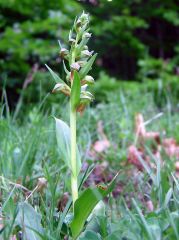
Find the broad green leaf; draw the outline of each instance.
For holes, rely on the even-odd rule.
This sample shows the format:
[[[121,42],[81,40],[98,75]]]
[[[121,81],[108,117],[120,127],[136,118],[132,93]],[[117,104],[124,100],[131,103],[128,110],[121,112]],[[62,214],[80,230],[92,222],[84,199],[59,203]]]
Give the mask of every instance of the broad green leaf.
[[[99,236],[100,235],[95,232],[90,230],[91,231],[87,231],[82,235],[84,236],[79,237],[79,240],[99,240],[102,238]]]
[[[82,69],[81,67],[80,73],[79,71],[80,77],[82,80],[88,73],[90,71],[93,64],[96,58],[97,54],[97,53],[93,55],[88,61]]]
[[[40,214],[37,213],[32,206],[25,202],[18,204],[18,212],[17,216],[15,220],[15,224],[21,227],[23,232],[23,238],[27,240],[39,240],[42,238],[39,236],[43,234],[43,229],[41,223],[41,218]]]
[[[106,240],[125,240],[123,239],[132,240],[139,240],[139,238],[138,238],[134,235],[132,231],[130,231],[130,229],[126,232],[125,230],[125,233],[123,229],[123,231],[119,230],[113,232],[109,235],[106,237],[102,239]]]
[[[59,119],[55,118],[56,124],[56,134],[58,146],[58,149],[61,156],[66,165],[71,169],[70,156],[71,148],[70,133],[70,129],[68,125],[63,121]],[[79,151],[77,146],[77,165],[75,171],[77,175],[79,174],[81,167],[81,160]]]
[[[64,83],[64,81],[51,69],[46,63],[45,65],[51,74],[56,83]]]
[[[89,188],[84,190],[80,196],[76,201],[74,205],[74,218],[71,223],[70,226],[73,238],[76,239],[80,233],[83,229],[85,222],[99,201],[101,200],[110,193],[113,189],[116,177],[115,177],[111,183],[107,188],[102,188],[98,186],[92,187]]]
[[[75,70],[74,72],[74,76],[71,92],[71,105],[73,110],[75,110],[75,109],[79,103],[80,101],[80,97],[81,87],[79,75]]]

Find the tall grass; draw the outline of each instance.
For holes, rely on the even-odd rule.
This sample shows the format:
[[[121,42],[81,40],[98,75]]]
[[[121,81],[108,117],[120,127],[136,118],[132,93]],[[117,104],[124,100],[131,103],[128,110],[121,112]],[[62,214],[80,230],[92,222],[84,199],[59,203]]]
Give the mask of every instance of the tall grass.
[[[153,164],[156,166],[156,170],[151,169],[147,169],[142,173],[138,173],[138,180],[137,189],[134,185],[134,176],[127,174],[128,170],[135,167],[124,166],[126,159],[126,149],[128,145],[134,142],[134,136],[133,132],[134,124],[134,116],[136,112],[142,112],[145,118],[149,119],[157,114],[159,111],[152,100],[150,93],[139,102],[140,96],[136,96],[136,100],[132,99],[121,92],[114,98],[107,104],[98,104],[95,109],[89,107],[84,114],[83,118],[79,118],[77,131],[78,131],[80,138],[78,143],[83,154],[83,161],[89,161],[86,152],[91,146],[94,141],[98,139],[98,135],[96,130],[98,121],[102,120],[104,124],[104,130],[112,146],[101,158],[96,160],[98,164],[106,160],[110,160],[110,167],[111,171],[122,170],[118,180],[124,185],[123,192],[115,199],[110,197],[111,208],[107,209],[108,218],[102,216],[97,218],[98,232],[96,236],[92,228],[87,230],[99,240],[103,235],[103,239],[148,239],[179,239],[179,183],[174,171],[174,163],[175,159],[170,159],[163,154],[164,166],[161,166],[152,155],[151,149],[146,144],[146,151],[151,155]],[[15,122],[13,119],[13,114],[9,110],[8,103],[4,93],[0,111],[0,165],[1,215],[0,220],[4,222],[4,226],[1,230],[0,233],[5,240],[10,238],[13,234],[19,235],[22,229],[15,224],[18,213],[18,203],[28,202],[41,216],[41,223],[44,230],[42,239],[60,239],[58,230],[65,231],[64,226],[60,225],[60,219],[64,218],[63,214],[57,210],[57,206],[64,192],[70,192],[70,186],[69,173],[65,174],[66,170],[61,159],[59,157],[56,146],[56,141],[53,120],[48,114],[34,106],[31,110],[27,110],[26,115],[20,118],[17,117]],[[148,125],[148,129],[164,132],[166,136],[179,139],[177,113],[170,109],[166,106],[163,110],[163,116]],[[33,191],[38,184],[38,180],[41,176],[47,180],[47,185],[42,192],[38,191]],[[147,194],[154,206],[154,211],[149,212],[141,199]],[[68,105],[62,109],[53,108],[51,115],[57,112],[60,117],[62,114],[64,119],[67,115]],[[26,200],[30,193],[32,193],[31,197]],[[103,230],[107,228],[107,233]]]

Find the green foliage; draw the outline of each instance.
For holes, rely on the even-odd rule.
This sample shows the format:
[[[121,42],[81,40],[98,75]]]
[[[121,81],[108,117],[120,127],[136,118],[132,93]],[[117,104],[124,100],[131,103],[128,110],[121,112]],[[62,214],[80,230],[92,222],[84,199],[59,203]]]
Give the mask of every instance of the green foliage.
[[[138,96],[142,93],[145,95],[149,93],[153,93],[153,99],[159,108],[160,107],[164,106],[168,101],[172,101],[173,104],[177,104],[178,98],[179,97],[178,92],[179,94],[178,76],[173,74],[173,68],[172,64],[165,63],[161,60],[151,59],[147,59],[139,61],[140,68],[138,76],[139,82],[130,81],[130,82],[123,81],[112,78],[104,72],[100,72],[99,77],[96,82],[93,88],[96,98],[96,102],[106,101],[104,102],[110,101],[110,98],[116,97],[119,91],[122,91],[129,96],[131,96],[131,98],[136,100]]]
[[[146,164],[142,158],[138,158],[145,170],[136,174],[134,169],[129,167],[126,163],[126,148],[134,142],[134,117],[137,112],[142,112],[146,120],[154,116],[159,112],[163,111],[163,117],[146,127],[154,131],[165,132],[167,138],[173,137],[179,142],[179,129],[177,109],[179,88],[178,79],[178,55],[179,49],[177,41],[178,14],[178,7],[175,1],[157,1],[153,0],[144,2],[140,0],[130,1],[112,1],[100,0],[100,4],[93,7],[90,3],[84,4],[73,0],[65,1],[26,0],[6,1],[0,0],[0,28],[2,32],[0,42],[0,68],[1,72],[0,87],[5,83],[7,87],[7,93],[2,89],[2,100],[0,107],[0,184],[1,199],[0,222],[4,224],[0,230],[0,239],[20,238],[19,233],[28,239],[42,239],[47,240],[63,239],[72,235],[82,240],[91,239],[120,240],[179,239],[179,218],[178,214],[179,200],[179,183],[174,171],[174,167],[176,159],[167,157],[165,153],[161,151],[162,164],[154,158],[149,143],[143,146],[151,158],[152,168]],[[53,65],[60,62],[66,46],[69,27],[73,17],[81,11],[82,7],[88,9],[92,16],[92,31],[94,35],[92,45],[99,54],[98,68],[93,71],[97,79],[93,89],[96,99],[96,108],[86,108],[82,118],[78,119],[77,132],[79,136],[78,141],[82,160],[90,165],[93,160],[87,154],[90,148],[99,137],[96,128],[97,123],[102,120],[104,124],[104,131],[111,144],[110,148],[96,158],[96,163],[108,162],[107,174],[121,170],[119,177],[122,190],[117,198],[108,195],[108,203],[102,208],[102,212],[91,211],[99,200],[107,194],[105,186],[91,186],[87,190],[83,185],[90,172],[88,169],[79,173],[81,166],[81,160],[77,166],[79,189],[82,193],[78,200],[74,203],[75,209],[74,216],[69,212],[73,202],[70,197],[61,210],[61,201],[70,191],[70,176],[71,170],[69,166],[70,136],[70,130],[67,124],[68,120],[69,106],[61,95],[52,96],[49,92],[62,92],[66,95],[72,97],[73,109],[76,109],[80,99],[81,107],[93,99],[92,94],[78,86],[86,84],[90,86],[94,83],[94,79],[88,74],[97,55],[91,56],[80,63],[80,70],[74,71],[76,82],[71,88],[70,79],[73,66],[74,54],[78,61],[85,56],[87,38],[80,38],[90,30],[83,27],[78,36],[82,41],[70,50],[65,49],[66,59],[70,64],[64,63],[64,74],[58,75],[59,69]],[[15,105],[14,94],[19,94],[23,82],[25,78],[30,84],[22,89],[15,113],[9,111],[7,95],[8,94]],[[54,123],[48,116],[63,116],[64,121],[56,120],[57,139],[60,155],[56,146]],[[145,196],[152,202],[154,208],[150,213],[145,204]],[[74,34],[78,31],[76,19],[73,30],[70,34],[69,39],[73,43]],[[39,183],[39,178],[44,178],[48,182],[40,190]],[[140,82],[124,82],[121,78],[135,79]],[[38,70],[31,75],[30,71],[37,62]],[[56,45],[56,39],[60,39],[60,58],[58,54],[59,49]],[[48,66],[49,74],[45,68],[45,63],[53,67],[53,72]],[[51,74],[56,82],[55,88],[50,78]],[[93,193],[99,193],[99,198]],[[78,161],[78,149],[74,148],[77,152]]]
[[[80,97],[81,87],[79,74],[75,71],[74,72],[74,81],[71,91],[71,104],[74,111],[79,104],[80,102]]]
[[[79,151],[77,146],[77,154],[76,158],[77,160],[77,164],[75,169],[72,169],[71,163],[70,160],[71,139],[70,136],[70,129],[68,125],[66,123],[59,119],[55,118],[56,124],[56,134],[58,146],[58,148],[60,155],[64,161],[66,166],[71,170],[73,175],[76,176],[78,176],[79,173],[81,168],[81,159]]]
[[[47,64],[46,66],[47,68],[51,74],[56,83],[64,83],[64,81],[51,69]]]
[[[81,79],[83,79],[88,73],[91,69],[94,62],[96,58],[97,54],[94,54],[88,61],[86,65],[82,68],[81,67],[80,74]]]
[[[118,177],[125,186],[119,197],[115,198],[109,198],[109,206],[105,205],[105,211],[101,214],[93,213],[79,237],[79,239],[85,239],[91,237],[109,239],[120,239],[118,237],[130,239],[150,239],[146,229],[150,232],[154,239],[176,239],[178,232],[178,191],[179,187],[178,180],[171,175],[174,169],[174,165],[175,159],[169,158],[162,154],[162,157],[165,165],[162,168],[152,157],[152,162],[155,168],[138,174],[140,181],[139,187],[134,189],[134,180],[133,175],[128,174],[129,167],[125,168],[126,156],[126,149],[134,140],[133,129],[133,125],[135,113],[141,111],[144,115],[146,120],[157,114],[158,109],[154,101],[152,92],[148,92],[143,99],[141,89],[137,92],[138,87],[136,85],[135,97],[132,86],[127,90],[127,86],[123,91],[119,89],[108,98],[108,103],[99,104],[94,108],[87,108],[83,117],[78,119],[78,143],[81,147],[82,157],[86,151],[86,146],[96,141],[98,137],[96,130],[97,121],[102,120],[104,123],[104,130],[110,142],[118,146],[102,155],[102,161],[108,161],[110,163],[108,167],[108,171],[122,170]],[[5,228],[1,234],[2,239],[9,239],[13,235],[17,235],[20,230],[22,231],[21,226],[15,227],[15,221],[17,214],[17,206],[19,202],[23,203],[28,195],[26,191],[19,186],[25,186],[31,192],[37,185],[38,177],[44,177],[48,183],[43,192],[35,191],[28,200],[28,204],[33,207],[32,211],[35,217],[41,215],[41,225],[43,229],[43,239],[64,239],[64,235],[71,235],[67,228],[71,224],[69,219],[68,224],[60,226],[61,222],[64,223],[64,217],[69,211],[71,200],[70,198],[63,213],[56,210],[63,193],[70,191],[70,181],[69,174],[61,156],[59,156],[55,137],[54,120],[41,113],[37,107],[32,110],[27,109],[22,122],[18,118],[15,122],[12,115],[4,117],[8,111],[8,107],[2,103],[0,119],[0,149],[1,165],[0,172],[2,212],[3,212]],[[163,107],[164,115],[149,126],[152,131],[158,131],[162,132],[165,129],[167,137],[173,137],[179,140],[178,121],[178,115],[175,109],[175,105],[168,109],[168,104]],[[139,196],[144,195],[144,189],[150,187],[150,191],[148,192],[156,210],[150,213],[139,199]],[[54,106],[50,114],[63,116],[66,122],[68,118],[68,105],[59,108],[59,104]],[[122,198],[126,199],[132,192],[136,205],[132,201],[129,210]],[[148,182],[152,177],[154,181],[151,186]],[[23,164],[23,171],[19,170]],[[85,160],[90,163],[90,158]],[[97,163],[102,162],[98,158]],[[79,214],[83,213],[80,208]],[[17,181],[20,185],[16,186]],[[82,191],[86,190],[82,187]],[[66,218],[67,222],[68,214]]]
[[[23,237],[27,239],[28,240],[40,240],[43,233],[43,229],[41,223],[41,216],[34,210],[32,206],[27,203],[23,202],[18,204],[17,213],[18,211],[15,221],[15,225],[20,226],[23,230]]]
[[[112,75],[118,76],[118,78],[133,79],[138,70],[137,67],[137,61],[141,59],[145,59],[146,53],[151,57],[167,59],[170,58],[175,58],[176,54],[175,49],[177,45],[178,8],[176,1],[166,1],[162,2],[153,0],[148,2],[138,1],[110,1],[102,0],[94,8],[89,5],[83,5],[93,17],[92,20],[92,32],[99,37],[94,39],[93,44],[96,50],[100,49],[99,54],[102,60],[102,66]]]
[[[0,52],[1,58],[0,63],[1,77],[0,86],[6,84],[11,105],[14,105],[14,98],[16,102],[23,83],[34,64],[38,64],[38,75],[44,74],[43,85],[47,85],[48,79],[48,75],[44,73],[44,64],[50,61],[56,71],[59,72],[57,65],[61,60],[58,54],[58,48],[56,44],[56,39],[60,40],[64,48],[67,44],[68,32],[73,19],[82,9],[86,9],[91,13],[92,25],[91,30],[95,37],[93,38],[91,44],[99,55],[98,67],[93,70],[93,74],[96,78],[100,71],[106,71],[110,75],[115,75],[117,79],[132,79],[141,80],[143,75],[148,73],[141,72],[141,65],[138,69],[137,63],[146,62],[146,54],[148,53],[149,60],[156,70],[157,61],[161,67],[161,72],[166,70],[165,62],[172,62],[174,71],[170,72],[171,77],[176,76],[178,62],[178,43],[177,38],[178,16],[178,7],[175,1],[152,1],[145,3],[141,1],[110,1],[102,0],[94,7],[95,2],[86,4],[86,3],[69,0],[68,3],[64,0],[48,2],[44,0],[30,2],[26,0],[8,1],[0,0],[0,6],[1,12],[0,16],[1,22],[0,27],[2,32],[0,42]],[[35,103],[36,95],[34,92],[33,96]],[[162,64],[159,63],[163,58],[164,60]],[[109,89],[111,88],[109,83]]]
[[[40,66],[44,66],[44,63],[48,63],[49,60],[53,58],[54,61],[58,61],[58,48],[56,45],[56,39],[60,39],[64,44],[67,35],[69,26],[72,22],[72,18],[79,12],[80,6],[72,0],[69,1],[69,8],[66,4],[66,1],[62,0],[58,1],[52,1],[48,2],[44,0],[30,2],[26,0],[21,1],[0,1],[1,15],[1,26],[3,33],[0,42],[0,53],[2,57],[0,63],[2,81],[7,76],[8,79],[7,86],[18,86],[22,84],[33,64],[38,62]]]
[[[161,59],[157,59],[148,57],[146,57],[146,59],[141,60],[138,62],[139,68],[138,77],[140,81],[154,80],[158,80],[160,79],[164,81],[169,81],[167,80],[171,77],[176,77],[174,74],[174,67],[175,67],[171,61],[170,60],[166,61],[168,60],[165,61]]]
[[[76,239],[80,233],[83,229],[85,223],[95,207],[99,201],[100,201],[105,197],[113,190],[114,186],[114,179],[112,183],[107,187],[104,188],[104,189],[99,186],[91,188],[89,188],[83,191],[75,203],[74,208],[74,217],[70,225],[70,226],[72,233],[73,238]],[[83,211],[80,210],[83,209]]]

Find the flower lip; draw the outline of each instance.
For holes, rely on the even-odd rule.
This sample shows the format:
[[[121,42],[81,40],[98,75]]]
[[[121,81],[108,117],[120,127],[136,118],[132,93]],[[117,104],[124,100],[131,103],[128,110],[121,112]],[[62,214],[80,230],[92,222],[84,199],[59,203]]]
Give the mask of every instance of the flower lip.
[[[73,70],[79,71],[80,67],[79,63],[77,62],[73,63],[72,63],[70,67],[71,67],[72,71]]]

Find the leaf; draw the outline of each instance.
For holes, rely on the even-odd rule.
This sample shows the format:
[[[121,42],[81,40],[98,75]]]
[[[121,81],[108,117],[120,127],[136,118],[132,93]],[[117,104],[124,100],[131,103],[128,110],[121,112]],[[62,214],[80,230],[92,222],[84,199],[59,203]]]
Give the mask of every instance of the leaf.
[[[64,70],[67,75],[71,73],[67,70],[64,60],[63,63]]]
[[[60,48],[61,50],[62,48],[62,46],[60,40],[58,40],[58,41]]]
[[[121,233],[121,231],[116,231],[112,233],[105,238],[105,240],[120,240],[123,238],[120,237]],[[134,238],[132,239],[134,240]]]
[[[106,196],[113,190],[116,177],[118,176],[116,175],[114,179],[112,181],[110,185],[106,188],[101,188],[97,186],[95,187],[91,187],[87,189],[84,190],[80,196],[76,201],[74,205],[74,218],[71,223],[70,226],[73,238],[76,239],[80,233],[83,229],[85,222],[99,201],[103,199]]]
[[[95,232],[90,230],[88,231],[87,231],[82,235],[84,236],[79,237],[79,240],[90,240],[88,239],[93,240],[98,240],[102,239],[98,236],[100,235]]]
[[[83,68],[82,67],[79,73],[80,74],[80,78],[82,79],[87,75],[91,68],[96,58],[97,54],[97,53],[93,55],[88,61]]]
[[[51,74],[56,83],[64,83],[64,81],[51,69],[46,63],[45,65]]]
[[[18,204],[18,212],[17,216],[15,220],[15,224],[20,226],[22,228],[24,239],[29,240],[39,240],[41,239],[40,235],[42,235],[43,231],[43,229],[41,223],[41,218],[40,214],[37,213],[32,206],[25,202]]]
[[[148,236],[148,239],[152,240],[153,238],[152,232],[151,229],[150,229],[148,224],[143,214],[136,201],[132,198],[132,201],[137,212],[139,216],[145,230]]]
[[[165,209],[168,205],[171,199],[173,193],[173,189],[171,188],[170,188],[167,193],[165,197],[164,205]]]
[[[71,105],[73,110],[75,110],[75,109],[78,105],[80,101],[80,97],[81,87],[79,75],[75,70],[74,72],[74,76],[71,92]]]
[[[81,42],[79,44],[77,50],[77,54],[81,52],[83,48],[87,43],[89,39],[87,38],[83,38]]]
[[[60,154],[62,158],[65,163],[70,169],[71,170],[70,154],[71,150],[70,132],[70,129],[68,125],[63,121],[59,119],[55,118],[56,124],[56,133],[58,148]],[[80,171],[81,167],[81,159],[79,151],[77,146],[77,159],[76,174],[78,175]]]

